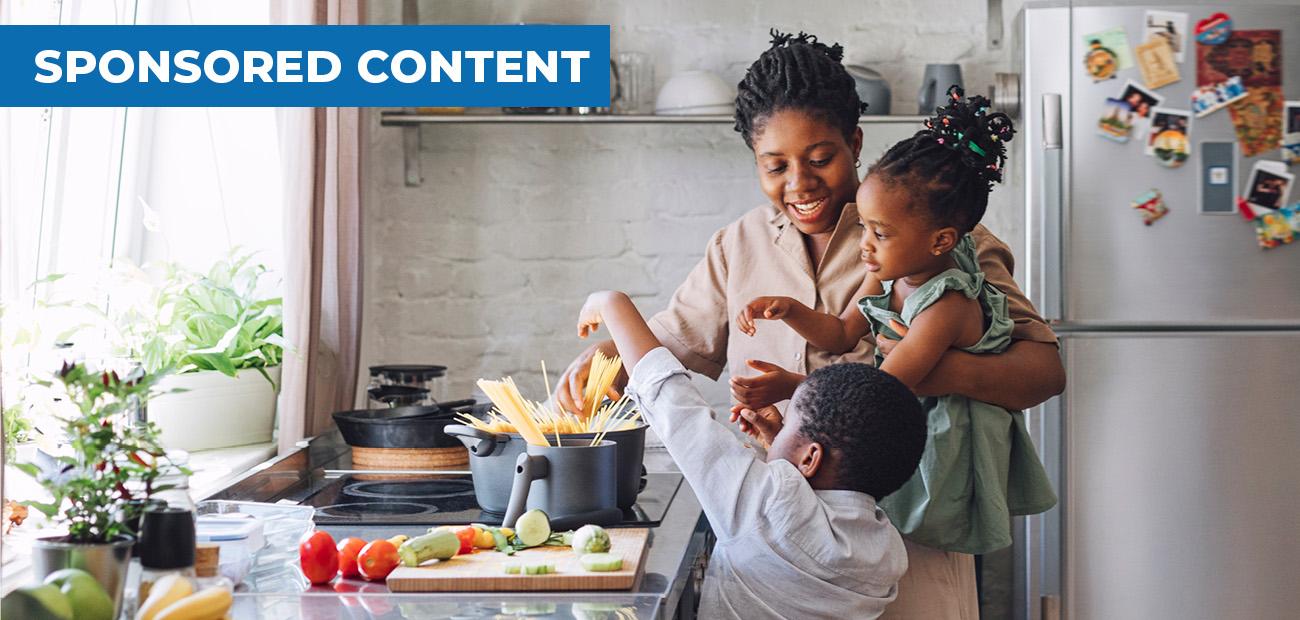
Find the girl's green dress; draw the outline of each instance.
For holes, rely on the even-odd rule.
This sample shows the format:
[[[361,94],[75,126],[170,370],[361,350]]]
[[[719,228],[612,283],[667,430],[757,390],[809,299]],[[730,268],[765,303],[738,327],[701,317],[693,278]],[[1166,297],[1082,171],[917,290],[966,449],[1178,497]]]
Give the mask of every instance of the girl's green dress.
[[[1011,516],[1040,513],[1054,506],[1057,499],[1025,426],[1024,414],[958,395],[920,398],[928,417],[928,438],[918,470],[904,486],[879,502],[900,532],[912,541],[942,550],[974,554],[990,552],[1011,545]],[[979,342],[963,351],[992,354],[1002,353],[1010,343],[1013,324],[1008,314],[1005,294],[986,282],[976,260],[973,240],[966,234],[952,253],[960,268],[949,269],[921,285],[904,301],[901,314],[890,311],[891,281],[883,282],[884,294],[865,297],[857,302],[876,334],[899,338],[889,326],[891,318],[909,327],[914,318],[950,290],[979,300],[989,326]],[[877,366],[884,359],[877,353]]]

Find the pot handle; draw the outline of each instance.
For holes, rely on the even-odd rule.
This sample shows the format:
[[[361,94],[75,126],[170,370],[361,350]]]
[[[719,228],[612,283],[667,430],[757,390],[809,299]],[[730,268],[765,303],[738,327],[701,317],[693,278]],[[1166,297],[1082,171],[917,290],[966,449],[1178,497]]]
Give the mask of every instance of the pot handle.
[[[474,456],[484,457],[489,456],[495,451],[497,435],[483,430],[460,424],[452,424],[444,427],[443,432],[448,435],[457,437]]]
[[[545,478],[549,473],[549,462],[545,456],[521,453],[517,459],[510,497],[503,521],[503,527],[514,527],[516,521],[525,510],[531,484],[535,480]]]

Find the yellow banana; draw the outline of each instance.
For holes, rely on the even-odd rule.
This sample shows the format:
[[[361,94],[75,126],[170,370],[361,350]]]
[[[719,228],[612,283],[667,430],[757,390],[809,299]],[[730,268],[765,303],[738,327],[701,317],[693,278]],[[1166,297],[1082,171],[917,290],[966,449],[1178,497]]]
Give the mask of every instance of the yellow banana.
[[[193,584],[189,579],[183,576],[174,574],[164,576],[152,585],[149,591],[149,596],[141,606],[136,616],[136,620],[154,620],[161,611],[175,602],[193,594]]]
[[[161,611],[153,620],[217,620],[223,617],[229,610],[233,602],[233,598],[230,591],[220,586],[212,586],[173,603]]]

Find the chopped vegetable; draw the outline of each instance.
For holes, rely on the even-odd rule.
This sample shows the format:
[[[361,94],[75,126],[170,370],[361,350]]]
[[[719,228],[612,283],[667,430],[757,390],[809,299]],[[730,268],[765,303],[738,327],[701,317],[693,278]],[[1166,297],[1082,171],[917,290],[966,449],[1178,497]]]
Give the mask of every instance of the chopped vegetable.
[[[604,572],[617,571],[622,568],[622,560],[621,556],[608,553],[591,553],[581,556],[580,561],[584,569],[594,572]]]
[[[474,548],[474,543],[477,536],[477,530],[471,526],[467,526],[456,530],[455,534],[461,543],[457,554],[465,555],[473,552]]]
[[[461,543],[455,533],[448,529],[436,528],[428,533],[408,540],[397,549],[403,565],[410,567],[415,567],[431,559],[448,560],[456,555]]]
[[[505,528],[492,528],[490,531],[493,536],[496,550],[511,555],[515,554],[515,550],[506,534],[504,532]]]
[[[491,532],[487,526],[476,524],[472,526],[476,530],[476,535],[473,543],[474,547],[482,549],[490,549],[495,547],[495,541]]]
[[[609,551],[611,544],[610,537],[604,528],[596,525],[585,525],[577,530],[572,537],[571,546],[575,552],[580,554],[591,553],[603,553]]]
[[[506,565],[504,570],[508,574],[539,575],[553,574],[557,572],[555,564],[551,563],[535,562],[514,562]]]
[[[399,546],[411,538],[404,534],[399,534],[394,536],[387,539],[390,542],[395,546],[401,547]]]
[[[539,509],[533,509],[520,516],[516,522],[516,536],[520,544],[525,547],[532,547],[544,544],[552,534],[549,519],[545,512]]]

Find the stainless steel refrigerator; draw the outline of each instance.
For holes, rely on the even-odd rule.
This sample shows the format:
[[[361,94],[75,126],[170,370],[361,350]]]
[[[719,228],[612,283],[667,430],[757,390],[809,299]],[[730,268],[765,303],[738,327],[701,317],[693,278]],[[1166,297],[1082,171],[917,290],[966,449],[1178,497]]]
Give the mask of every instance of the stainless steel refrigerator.
[[[1300,5],[1130,5],[1028,2],[1018,18],[1018,62],[1022,75],[1022,134],[1025,145],[1027,262],[1020,274],[1037,306],[1056,323],[1068,377],[1066,393],[1030,414],[1034,434],[1063,499],[1057,509],[1019,522],[1016,617],[1089,619],[1148,618],[1300,618],[1300,242],[1264,251],[1256,245],[1254,227],[1235,213],[1235,201],[1256,159],[1280,160],[1276,147],[1253,159],[1242,156],[1227,109],[1191,120],[1190,157],[1180,168],[1165,168],[1145,152],[1142,121],[1125,144],[1097,135],[1108,97],[1118,97],[1127,80],[1145,83],[1138,67],[1119,70],[1116,78],[1098,82],[1084,69],[1084,36],[1122,25],[1131,49],[1144,41],[1147,10],[1187,13],[1187,29],[1218,10],[1231,15],[1234,30],[1280,29],[1284,99],[1300,100]],[[1179,81],[1155,90],[1165,107],[1188,110],[1198,71],[1194,34],[1187,32]],[[1162,193],[1169,214],[1147,226],[1130,203],[1153,187]]]

